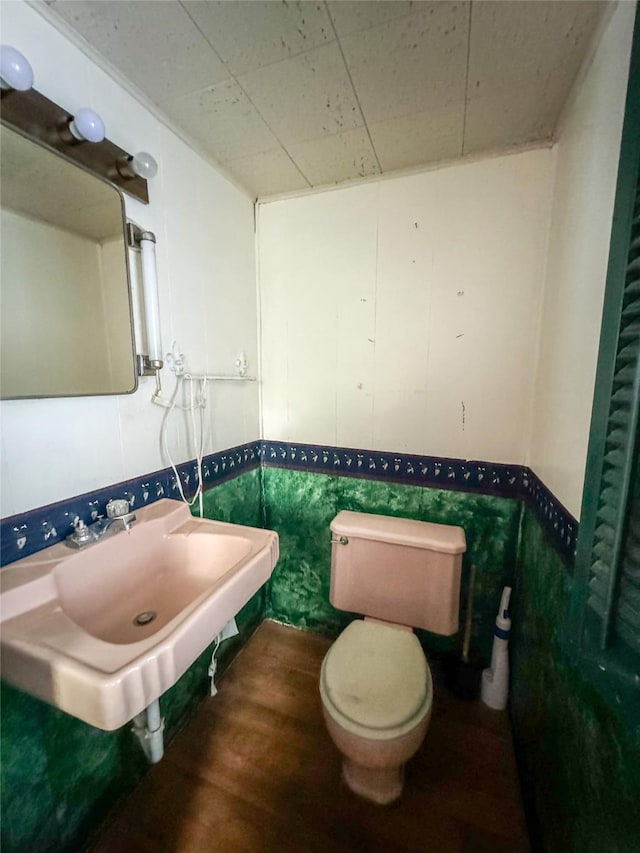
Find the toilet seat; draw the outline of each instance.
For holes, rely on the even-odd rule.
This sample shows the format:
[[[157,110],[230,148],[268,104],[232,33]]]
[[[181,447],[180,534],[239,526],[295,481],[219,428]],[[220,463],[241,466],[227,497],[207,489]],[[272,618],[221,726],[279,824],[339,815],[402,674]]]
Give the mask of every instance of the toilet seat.
[[[342,633],[328,651],[322,664],[320,690],[325,709],[335,722],[351,733],[374,740],[390,740],[411,731],[431,709],[433,691],[430,671],[418,639],[412,632],[371,621],[355,620]]]

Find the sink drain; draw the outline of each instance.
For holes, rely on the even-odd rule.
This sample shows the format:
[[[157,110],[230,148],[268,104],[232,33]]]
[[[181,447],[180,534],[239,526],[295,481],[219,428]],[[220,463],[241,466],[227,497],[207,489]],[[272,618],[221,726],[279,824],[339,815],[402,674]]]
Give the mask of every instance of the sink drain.
[[[157,614],[156,611],[150,610],[141,612],[134,617],[132,621],[134,625],[139,626],[144,626],[149,624],[156,619]]]

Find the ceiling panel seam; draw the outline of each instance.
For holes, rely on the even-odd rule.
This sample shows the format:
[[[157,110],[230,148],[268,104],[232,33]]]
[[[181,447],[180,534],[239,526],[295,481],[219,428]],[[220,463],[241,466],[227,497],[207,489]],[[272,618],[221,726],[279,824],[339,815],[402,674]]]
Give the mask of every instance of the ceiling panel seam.
[[[379,172],[383,172],[378,156],[368,125],[363,109],[346,60],[340,39],[337,33],[331,12],[328,4],[325,0],[325,7],[333,30],[336,37],[336,41],[340,52],[346,73],[353,92],[354,98],[361,116],[364,128],[366,131],[376,162]]]
[[[312,183],[303,172],[291,155],[277,133],[274,130],[258,108],[238,79],[230,70],[228,64],[218,53],[197,22],[191,15],[188,9],[180,2],[181,6],[189,18],[200,33],[210,46],[212,51],[225,68],[229,74],[231,79],[237,85],[266,126],[276,139],[282,150],[309,187],[311,187]],[[297,56],[309,51],[301,51]],[[273,148],[266,151],[259,153],[267,153]],[[202,91],[206,91],[209,87],[205,87]],[[228,164],[234,161],[229,159]],[[240,159],[248,159],[246,158],[237,158]]]
[[[182,0],[178,0],[179,4],[194,24],[205,39],[220,62],[222,62],[233,80],[237,80],[236,75],[230,71],[228,64],[219,54],[205,33],[192,16]],[[248,73],[252,70],[263,69],[287,60],[298,57],[317,49],[320,45],[316,45],[305,49],[289,53],[286,58],[280,58],[260,64],[256,69],[251,69],[243,71],[241,75]],[[254,2],[254,0],[225,0],[225,2]],[[336,39],[330,39],[325,42],[325,46],[330,44]],[[267,0],[267,2],[276,2],[276,0]],[[311,2],[311,0],[303,0],[303,2]],[[207,0],[201,0],[203,3]],[[405,15],[398,17],[405,17]]]
[[[466,63],[465,92],[463,114],[463,122],[460,157],[463,157],[465,153],[466,137],[467,112],[469,100],[470,64],[471,41],[472,27],[472,20],[473,4],[474,0],[470,0],[469,4],[468,33]]]
[[[416,13],[420,3],[426,3],[428,0],[413,0],[413,3],[409,3],[410,7],[406,12],[398,13],[394,13],[392,17],[382,22],[377,21],[366,26],[357,26],[342,35],[349,35],[355,33],[361,33],[366,32],[377,27],[382,26],[390,21],[398,21],[410,17]],[[330,6],[339,6],[346,0],[324,0],[328,13]],[[352,0],[352,2],[362,2],[362,0]],[[372,2],[382,2],[382,0],[372,0]],[[387,0],[387,2],[397,2],[397,0]],[[442,2],[442,0],[435,0],[435,2]]]

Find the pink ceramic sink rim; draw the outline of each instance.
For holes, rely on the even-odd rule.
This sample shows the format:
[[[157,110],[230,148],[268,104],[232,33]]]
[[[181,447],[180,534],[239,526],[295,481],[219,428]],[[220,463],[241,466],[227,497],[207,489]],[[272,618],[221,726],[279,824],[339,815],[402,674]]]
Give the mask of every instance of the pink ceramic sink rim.
[[[137,520],[129,533],[121,532],[77,552],[60,543],[6,567],[0,573],[0,647],[3,677],[14,685],[101,729],[114,729],[124,724],[171,687],[225,625],[269,578],[278,559],[278,536],[273,531],[193,518],[185,504],[165,498],[136,512]]]

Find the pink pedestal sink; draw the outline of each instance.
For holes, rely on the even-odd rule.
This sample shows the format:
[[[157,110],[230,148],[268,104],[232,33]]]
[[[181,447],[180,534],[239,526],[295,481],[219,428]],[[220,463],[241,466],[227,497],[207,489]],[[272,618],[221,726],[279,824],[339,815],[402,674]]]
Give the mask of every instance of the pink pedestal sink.
[[[278,535],[272,531],[193,518],[185,504],[165,499],[136,511],[137,521],[130,529],[76,551],[60,543],[8,566],[0,572],[0,647],[3,679],[98,728],[112,730],[128,722],[173,685],[227,623],[269,578],[278,559]]]

